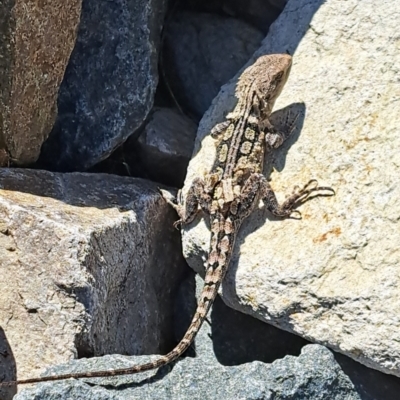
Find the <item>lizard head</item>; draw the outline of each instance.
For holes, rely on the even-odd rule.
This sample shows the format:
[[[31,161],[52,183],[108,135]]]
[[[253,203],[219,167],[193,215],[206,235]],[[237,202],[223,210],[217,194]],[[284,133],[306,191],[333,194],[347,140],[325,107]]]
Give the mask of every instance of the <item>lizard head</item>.
[[[243,84],[247,86],[251,85],[255,88],[256,95],[263,106],[262,108],[267,108],[263,111],[268,114],[272,111],[273,105],[280,94],[288,78],[292,63],[292,57],[287,54],[272,54],[259,57],[254,64],[247,68],[244,72],[241,79]]]

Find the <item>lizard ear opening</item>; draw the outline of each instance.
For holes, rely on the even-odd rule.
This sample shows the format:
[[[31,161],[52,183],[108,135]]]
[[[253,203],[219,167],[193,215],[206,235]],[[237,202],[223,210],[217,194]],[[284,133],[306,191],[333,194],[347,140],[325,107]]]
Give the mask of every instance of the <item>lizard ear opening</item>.
[[[275,75],[274,80],[275,81],[280,81],[282,79],[283,75],[283,71],[281,71]]]

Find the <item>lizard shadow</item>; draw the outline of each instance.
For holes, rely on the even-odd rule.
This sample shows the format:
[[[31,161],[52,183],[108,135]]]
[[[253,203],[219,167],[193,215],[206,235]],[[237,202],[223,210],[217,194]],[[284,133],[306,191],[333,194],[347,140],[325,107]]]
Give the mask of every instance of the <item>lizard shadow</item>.
[[[266,323],[251,316],[235,310],[225,304],[219,296],[212,307],[211,320],[213,352],[217,362],[225,366],[235,366],[256,361],[271,363],[288,355],[299,356],[304,346],[311,343],[299,336]],[[349,357],[331,350],[337,364],[350,379],[362,400],[397,399],[400,388],[400,381],[397,376],[387,374],[367,367],[355,361]]]
[[[264,164],[264,169],[263,173],[268,179],[273,167],[278,171],[283,171],[285,164],[287,155],[290,148],[299,138],[304,122],[306,110],[306,104],[298,102],[300,103],[293,103],[281,109],[274,111],[271,115],[270,120],[275,129],[279,131],[284,131],[288,128],[286,120],[291,124],[291,119],[296,119],[294,124],[293,131],[291,134],[280,147],[272,152],[265,155]]]

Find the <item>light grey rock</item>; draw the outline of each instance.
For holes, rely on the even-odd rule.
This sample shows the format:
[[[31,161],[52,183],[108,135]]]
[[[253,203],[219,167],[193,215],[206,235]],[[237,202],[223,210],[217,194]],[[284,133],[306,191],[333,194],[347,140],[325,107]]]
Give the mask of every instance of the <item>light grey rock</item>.
[[[153,105],[153,98],[158,81],[157,60],[166,0],[99,1],[95,0],[86,0],[83,5],[81,19],[76,46],[73,52],[60,89],[58,104],[59,114],[53,130],[43,147],[39,165],[46,168],[66,171],[83,170],[106,158],[112,151],[134,133],[143,122]]]
[[[397,339],[400,328],[400,277],[398,273],[400,230],[400,187],[398,180],[400,165],[397,103],[400,98],[398,36],[398,15],[400,4],[387,1],[368,0],[364,2],[331,0],[327,1],[289,1],[256,55],[287,52],[294,54],[294,63],[289,80],[275,108],[307,109],[299,118],[299,128],[285,145],[275,153],[275,160],[266,168],[272,170],[271,183],[281,202],[295,185],[302,185],[312,178],[337,190],[334,197],[313,199],[301,207],[303,220],[277,220],[260,208],[243,224],[222,292],[224,300],[230,306],[310,340],[324,344],[372,368],[400,376],[400,343]],[[194,159],[190,162],[185,187],[186,191],[191,181],[211,165],[215,152],[214,140],[206,134],[235,105],[235,80],[224,86],[200,124],[194,150]],[[184,255],[197,272],[204,272],[203,263],[207,253],[210,233],[203,218],[186,228],[183,237]],[[288,106],[294,102],[303,102],[303,105]]]
[[[81,0],[72,0],[60,2],[46,1],[12,0],[14,1],[1,1],[0,8],[0,166],[15,165],[26,165],[36,161],[43,143],[47,138],[53,126],[57,112],[56,101],[61,82],[71,53],[74,47],[81,10]]]
[[[103,174],[55,174],[43,171],[0,169],[0,275],[1,279],[0,306],[0,380],[15,380],[15,368],[19,379],[37,376],[49,366],[70,360],[79,356],[100,355],[112,353],[133,354],[164,352],[173,345],[173,307],[177,288],[186,266],[179,247],[179,235],[172,225],[177,216],[160,195],[156,185],[144,180]]]
[[[163,53],[163,64],[167,80],[172,91],[180,106],[200,118],[210,105],[222,85],[226,83],[248,59],[259,46],[263,37],[261,32],[244,22],[237,19],[202,13],[179,12],[166,27],[165,36],[165,47]]]

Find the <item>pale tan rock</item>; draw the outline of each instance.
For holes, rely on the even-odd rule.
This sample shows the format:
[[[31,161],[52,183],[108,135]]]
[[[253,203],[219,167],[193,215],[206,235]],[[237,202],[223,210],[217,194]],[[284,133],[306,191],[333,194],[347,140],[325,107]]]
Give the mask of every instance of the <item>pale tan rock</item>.
[[[70,55],[74,47],[81,10],[81,0],[56,1],[52,0],[37,1],[33,0],[16,0],[1,2],[0,31],[0,149],[7,152],[7,158],[0,157],[0,166],[7,165],[10,161],[19,165],[33,163],[38,158],[41,146],[53,127],[57,111],[56,101],[59,87]]]
[[[0,353],[0,376],[2,380],[18,379],[39,376],[48,366],[64,362],[79,356],[101,355],[110,353],[129,354],[164,353],[174,345],[173,324],[174,294],[185,266],[179,247],[179,235],[172,225],[177,216],[161,197],[155,185],[144,180],[103,174],[55,174],[43,171],[1,169],[0,177],[0,350],[7,349]],[[17,376],[12,371],[16,364]]]
[[[375,369],[400,376],[400,249],[400,187],[399,183],[400,169],[399,101],[400,95],[399,74],[398,19],[400,3],[372,0],[360,3],[356,0],[304,1],[292,0],[271,29],[258,54],[288,52],[294,55],[294,64],[287,84],[274,109],[284,108],[294,102],[304,102],[306,113],[300,116],[299,131],[276,153],[271,183],[281,201],[294,187],[315,178],[323,185],[329,185],[336,190],[336,197],[314,199],[301,207],[303,220],[277,220],[260,208],[243,225],[237,241],[232,262],[223,287],[223,298],[226,303],[237,309],[315,342],[321,343]],[[234,104],[234,82],[224,86],[201,122],[185,187],[186,191],[191,180],[209,168],[215,151],[213,140],[209,137],[203,138]],[[199,271],[204,270],[199,255],[204,259],[208,250],[209,230],[202,219],[194,223],[184,232],[184,252],[190,264]]]

